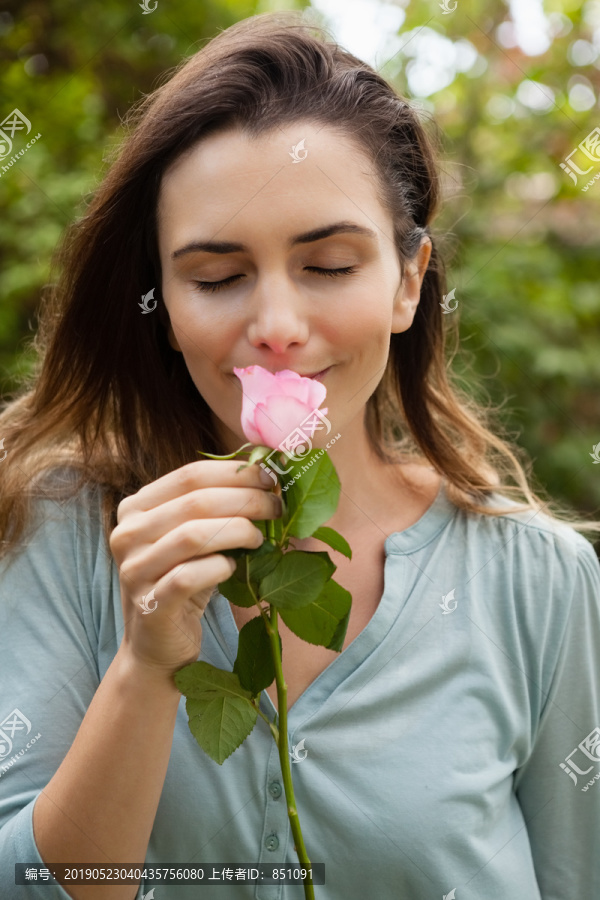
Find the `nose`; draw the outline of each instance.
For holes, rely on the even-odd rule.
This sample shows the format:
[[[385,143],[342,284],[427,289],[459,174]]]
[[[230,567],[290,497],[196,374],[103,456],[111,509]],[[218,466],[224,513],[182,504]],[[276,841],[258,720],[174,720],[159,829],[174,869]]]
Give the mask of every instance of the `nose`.
[[[258,283],[249,306],[248,340],[253,346],[259,348],[268,348],[276,354],[283,354],[291,347],[304,345],[309,338],[309,323],[304,309],[302,297],[287,277],[273,278]]]

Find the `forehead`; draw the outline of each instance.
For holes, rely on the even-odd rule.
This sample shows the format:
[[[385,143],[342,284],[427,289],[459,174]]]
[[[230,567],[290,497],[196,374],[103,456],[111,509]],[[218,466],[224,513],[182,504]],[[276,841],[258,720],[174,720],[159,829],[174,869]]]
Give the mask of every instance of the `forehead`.
[[[294,219],[309,213],[327,222],[340,218],[355,218],[361,213],[369,215],[381,215],[377,198],[375,168],[366,151],[352,138],[329,126],[302,121],[255,137],[250,137],[239,128],[232,128],[201,139],[173,162],[163,174],[159,192],[157,214],[159,229],[165,231],[194,222],[213,233],[229,224],[244,227],[274,217],[289,221],[289,231],[299,231],[293,224]]]

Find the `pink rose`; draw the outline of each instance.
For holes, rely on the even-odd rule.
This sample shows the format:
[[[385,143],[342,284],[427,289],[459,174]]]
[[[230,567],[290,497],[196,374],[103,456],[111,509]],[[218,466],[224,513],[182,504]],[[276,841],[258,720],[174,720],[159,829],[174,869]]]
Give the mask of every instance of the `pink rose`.
[[[242,383],[243,395],[241,419],[242,428],[246,438],[254,444],[267,446],[275,449],[324,401],[326,394],[325,384],[286,369],[276,373],[272,373],[258,365],[254,365],[241,369],[234,367],[233,371]],[[329,411],[325,408],[320,411],[325,414]]]

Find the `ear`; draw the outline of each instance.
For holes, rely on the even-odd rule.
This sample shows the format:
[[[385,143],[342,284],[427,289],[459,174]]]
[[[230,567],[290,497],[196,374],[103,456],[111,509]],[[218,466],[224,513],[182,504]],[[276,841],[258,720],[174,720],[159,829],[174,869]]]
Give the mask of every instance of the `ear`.
[[[174,350],[178,352],[182,352],[173,331],[167,309],[161,292],[158,304],[158,311],[160,322],[166,330],[169,343]]]
[[[391,333],[397,333],[408,330],[412,324],[420,298],[421,285],[429,262],[432,250],[431,240],[428,236],[424,235],[416,255],[408,263],[405,269],[405,273],[397,292],[394,302]]]

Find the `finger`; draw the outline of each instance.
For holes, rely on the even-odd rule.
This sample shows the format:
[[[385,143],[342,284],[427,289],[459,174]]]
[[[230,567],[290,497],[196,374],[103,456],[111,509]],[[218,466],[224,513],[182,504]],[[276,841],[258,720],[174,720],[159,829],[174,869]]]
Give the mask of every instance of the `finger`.
[[[156,584],[154,588],[154,595],[158,605],[156,609],[161,609],[164,613],[173,615],[174,611],[186,600],[204,592],[207,601],[203,604],[196,603],[196,607],[203,612],[210,599],[210,589],[230,577],[235,567],[235,561],[222,554],[213,554],[199,559],[190,559],[184,565],[176,567],[164,575]]]
[[[257,463],[236,471],[243,461],[237,460],[203,460],[190,463],[179,468],[144,486],[135,494],[125,498],[119,505],[118,522],[127,514],[133,511],[144,511],[153,509],[176,498],[198,489],[218,486],[251,487],[269,490],[274,484],[270,480],[270,487],[262,482],[260,474],[263,471]]]
[[[137,544],[149,544],[154,543],[171,531],[191,520],[243,517],[258,520],[277,518],[281,513],[281,500],[269,491],[259,490],[255,487],[206,487],[189,493],[166,502],[156,508],[142,512],[129,514],[119,527],[119,532],[113,539],[123,553]]]
[[[257,548],[262,544],[264,539],[261,531],[246,518],[216,518],[209,520],[194,520],[187,522],[165,535],[154,544],[144,546],[137,554],[127,557],[120,569],[121,576],[130,584],[154,583],[177,565],[182,565],[196,557],[206,557],[219,551],[225,551],[240,547]]]

